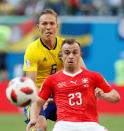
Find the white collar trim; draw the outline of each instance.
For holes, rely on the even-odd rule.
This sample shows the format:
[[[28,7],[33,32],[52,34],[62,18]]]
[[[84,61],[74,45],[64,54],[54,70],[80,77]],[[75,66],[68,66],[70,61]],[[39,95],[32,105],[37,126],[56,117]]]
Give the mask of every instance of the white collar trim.
[[[77,75],[82,72],[82,69],[79,70],[79,71],[73,74],[69,73],[64,70],[63,71],[64,74],[69,76],[73,77]]]

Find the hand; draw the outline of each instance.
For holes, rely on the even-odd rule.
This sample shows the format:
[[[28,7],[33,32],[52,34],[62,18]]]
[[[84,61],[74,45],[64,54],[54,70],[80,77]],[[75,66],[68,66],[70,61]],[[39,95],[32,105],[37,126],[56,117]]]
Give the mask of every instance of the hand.
[[[98,88],[96,88],[95,91],[95,96],[98,98],[102,98],[102,97],[104,93],[102,89]]]
[[[48,105],[49,104],[53,102],[53,98],[49,98],[45,103],[43,107],[44,111],[47,107]]]
[[[30,121],[27,126],[26,129],[26,131],[29,131],[31,127],[35,126],[37,121],[35,120],[30,120]]]

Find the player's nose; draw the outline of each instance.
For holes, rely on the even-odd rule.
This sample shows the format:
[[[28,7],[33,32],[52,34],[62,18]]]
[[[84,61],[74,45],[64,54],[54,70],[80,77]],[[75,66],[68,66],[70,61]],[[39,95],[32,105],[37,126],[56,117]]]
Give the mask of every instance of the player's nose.
[[[51,25],[49,24],[47,24],[46,28],[49,29],[51,28]]]
[[[73,58],[74,57],[72,52],[71,54],[70,52],[69,57],[69,58]]]

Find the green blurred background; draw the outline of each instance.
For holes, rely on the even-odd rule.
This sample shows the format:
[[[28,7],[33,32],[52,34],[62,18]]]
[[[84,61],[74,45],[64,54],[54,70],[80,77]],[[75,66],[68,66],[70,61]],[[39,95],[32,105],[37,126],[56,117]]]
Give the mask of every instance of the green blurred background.
[[[0,131],[25,131],[26,125],[24,122],[25,118],[23,114],[0,114]],[[104,126],[110,131],[123,131],[124,129],[124,115],[99,115],[100,124]],[[48,127],[47,131],[52,131],[54,124],[55,123],[49,120],[47,121],[48,123]]]

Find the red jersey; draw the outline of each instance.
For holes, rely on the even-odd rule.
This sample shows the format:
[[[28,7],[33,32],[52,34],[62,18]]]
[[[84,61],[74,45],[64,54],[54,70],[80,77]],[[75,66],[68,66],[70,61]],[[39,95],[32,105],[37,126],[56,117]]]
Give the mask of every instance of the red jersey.
[[[81,122],[98,122],[98,116],[97,114],[96,103],[95,88],[98,87],[102,89],[106,93],[111,91],[112,89],[105,80],[102,75],[96,72],[94,72],[81,68],[82,69],[78,72],[74,74],[72,74],[68,73],[63,70],[62,70],[55,74],[48,77],[43,83],[42,88],[38,95],[43,99],[46,100],[51,96],[52,93],[55,104],[56,102],[57,110],[57,121],[62,121]]]

